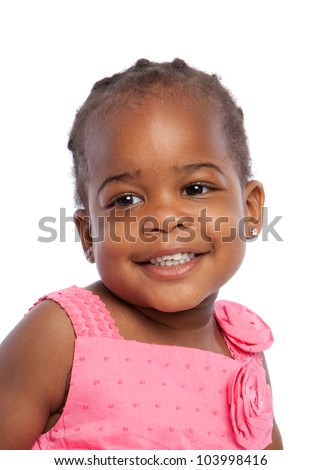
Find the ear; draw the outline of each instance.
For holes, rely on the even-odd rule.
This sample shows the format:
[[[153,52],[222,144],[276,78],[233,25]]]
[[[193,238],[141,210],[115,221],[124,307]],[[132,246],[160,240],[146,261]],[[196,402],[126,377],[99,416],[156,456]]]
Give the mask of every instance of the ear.
[[[250,180],[247,184],[245,189],[246,197],[246,229],[247,237],[252,238],[256,237],[260,233],[262,226],[262,210],[264,205],[265,195],[263,185],[259,181],[255,180]]]
[[[85,209],[77,209],[73,216],[75,224],[81,240],[82,245],[86,258],[90,262],[94,262],[93,247],[93,243],[91,235],[91,224],[90,217]]]

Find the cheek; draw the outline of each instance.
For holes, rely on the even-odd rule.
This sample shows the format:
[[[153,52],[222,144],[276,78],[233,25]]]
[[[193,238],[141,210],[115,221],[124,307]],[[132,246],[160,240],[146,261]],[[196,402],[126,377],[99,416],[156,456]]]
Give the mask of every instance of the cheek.
[[[210,214],[203,211],[197,220],[198,222],[196,227],[198,232],[202,239],[209,242],[213,241],[215,244],[220,243],[231,243],[240,241],[245,242],[246,241],[245,232],[245,219],[237,213],[237,214],[222,215]]]
[[[123,212],[118,213],[116,212],[110,212],[108,215],[96,217],[92,227],[92,237],[94,241],[106,243],[116,244],[115,248],[117,248],[117,244],[128,243],[132,243],[139,240],[140,226],[137,222],[137,218],[131,215]]]
[[[125,244],[109,240],[107,237],[104,242],[97,243],[94,249],[96,268],[101,278],[107,287],[114,291],[115,283],[120,284],[128,275],[128,256],[127,249]]]
[[[208,225],[206,235],[212,246],[214,257],[216,261],[220,261],[221,271],[222,276],[226,276],[225,282],[238,270],[244,258],[246,250],[246,239],[244,229],[244,222],[239,212],[235,213],[232,213],[228,216],[218,216]],[[201,237],[204,238],[204,232]]]

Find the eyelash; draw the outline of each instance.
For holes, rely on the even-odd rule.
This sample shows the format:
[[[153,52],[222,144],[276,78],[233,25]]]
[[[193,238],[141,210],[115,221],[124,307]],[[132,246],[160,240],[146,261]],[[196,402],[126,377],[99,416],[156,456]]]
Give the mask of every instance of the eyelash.
[[[142,199],[144,199],[140,196],[138,196],[133,193],[127,192],[129,193],[125,193],[119,194],[112,198],[108,205],[105,207],[109,208],[116,207],[114,206],[121,207],[128,207],[132,205],[139,204],[137,203],[128,204],[120,205],[122,204],[117,204],[121,199],[127,197],[125,196],[134,197],[132,198],[136,197]]]
[[[189,184],[186,186],[185,187],[183,191],[184,191],[188,188],[195,187],[207,188],[205,189],[209,190],[204,193],[198,195],[194,195],[194,197],[201,196],[202,196],[207,193],[211,190],[215,190],[217,188],[212,184],[206,182],[198,181]]]
[[[124,198],[129,197],[143,199],[142,197],[130,192],[126,193],[119,194],[112,198],[108,205],[105,207],[109,209],[116,206],[117,207],[123,207],[125,208],[134,205],[139,204],[139,202],[133,203],[123,204],[119,204],[119,201]],[[212,190],[214,190],[217,188],[212,184],[204,182],[194,182],[189,184],[183,188],[182,193],[185,191],[189,188],[194,187],[205,188],[208,190],[204,193],[200,194],[189,195],[187,194],[183,196],[199,197],[202,196]]]

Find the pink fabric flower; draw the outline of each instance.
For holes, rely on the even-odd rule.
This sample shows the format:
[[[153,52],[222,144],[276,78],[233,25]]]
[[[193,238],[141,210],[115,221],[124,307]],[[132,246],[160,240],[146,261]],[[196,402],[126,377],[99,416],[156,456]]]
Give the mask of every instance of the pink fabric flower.
[[[263,368],[259,366],[255,360],[250,359],[239,368],[228,390],[228,396],[230,408],[230,416],[232,425],[237,443],[247,450],[254,449],[263,449],[272,442],[273,413],[272,406],[272,399],[270,386],[266,383],[265,372]]]
[[[256,314],[246,307],[237,303],[229,301],[217,301],[215,304],[215,317],[228,341],[239,348],[240,350],[253,353],[260,352],[269,348],[273,342],[273,337],[270,329],[266,323]]]

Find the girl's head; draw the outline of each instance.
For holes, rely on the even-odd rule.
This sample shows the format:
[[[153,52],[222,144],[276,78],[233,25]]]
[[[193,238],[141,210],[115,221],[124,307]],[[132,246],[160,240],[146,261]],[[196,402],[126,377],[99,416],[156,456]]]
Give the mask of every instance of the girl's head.
[[[76,116],[70,135],[68,147],[72,152],[73,156],[75,183],[75,199],[77,206],[86,207],[88,202],[88,187],[89,177],[88,163],[85,151],[85,146],[88,130],[93,119],[102,114],[108,114],[111,120],[115,109],[124,113],[128,112],[130,107],[136,104],[145,97],[153,94],[157,95],[161,89],[186,100],[191,98],[202,107],[206,103],[214,104],[219,114],[222,131],[229,150],[229,154],[237,170],[241,184],[245,184],[251,175],[251,164],[246,133],[244,127],[242,108],[238,107],[230,92],[222,84],[216,75],[210,75],[189,66],[182,59],[176,59],[171,62],[157,63],[140,58],[135,65],[122,72],[103,79],[94,84],[90,94]]]
[[[219,289],[239,268],[245,254],[245,241],[254,225],[259,231],[263,193],[262,184],[250,180],[250,161],[243,121],[243,115],[228,92],[215,77],[196,70],[177,59],[171,63],[157,64],[141,60],[133,67],[122,73],[96,83],[89,97],[78,113],[70,137],[69,148],[73,151],[76,182],[76,200],[81,207],[76,212],[75,219],[86,251],[91,246],[102,282],[116,295],[131,304],[160,310],[164,312],[189,310],[216,296]]]

